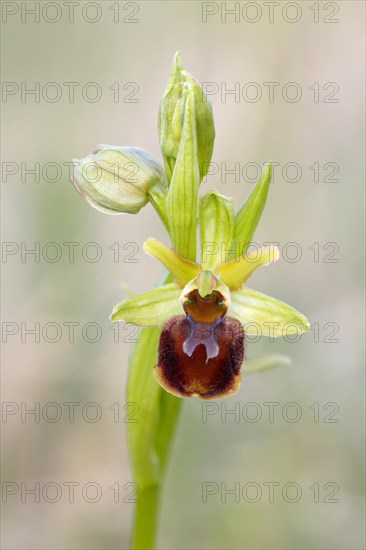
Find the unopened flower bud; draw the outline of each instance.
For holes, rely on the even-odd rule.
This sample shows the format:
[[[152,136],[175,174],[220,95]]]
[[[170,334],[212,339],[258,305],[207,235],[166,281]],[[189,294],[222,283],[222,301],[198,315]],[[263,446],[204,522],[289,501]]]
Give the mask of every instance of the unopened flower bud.
[[[198,81],[193,78],[188,72],[184,71],[181,62],[179,51],[174,58],[170,79],[167,88],[161,100],[158,120],[160,144],[169,181],[172,175],[178,154],[186,109],[187,99],[190,94],[194,97],[194,118],[196,127],[197,145],[197,154],[201,181],[207,173],[213,150],[215,133],[211,103],[205,95]]]
[[[137,213],[148,202],[150,189],[154,186],[167,186],[163,169],[153,156],[143,149],[136,147],[116,147],[102,144],[96,152],[80,160],[74,160],[74,170],[72,182],[76,188],[92,206],[101,211],[108,213]]]

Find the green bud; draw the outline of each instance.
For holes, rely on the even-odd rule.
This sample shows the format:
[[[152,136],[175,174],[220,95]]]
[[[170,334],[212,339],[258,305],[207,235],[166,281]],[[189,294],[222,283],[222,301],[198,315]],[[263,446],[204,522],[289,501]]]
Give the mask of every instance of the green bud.
[[[95,208],[103,212],[114,214],[125,213],[136,213],[149,201],[149,193],[153,186],[166,187],[166,181],[163,169],[153,156],[143,149],[136,147],[116,147],[102,144],[96,152],[80,160],[74,160],[74,170],[72,182],[81,195]]]
[[[215,136],[214,123],[211,104],[205,95],[200,85],[188,72],[184,71],[181,62],[180,52],[177,52],[174,58],[171,74],[167,87],[160,104],[158,123],[160,144],[164,160],[167,176],[170,183],[180,144],[185,115],[188,96],[193,94],[195,109],[194,115],[197,137],[197,155],[201,180],[207,174],[212,155]]]

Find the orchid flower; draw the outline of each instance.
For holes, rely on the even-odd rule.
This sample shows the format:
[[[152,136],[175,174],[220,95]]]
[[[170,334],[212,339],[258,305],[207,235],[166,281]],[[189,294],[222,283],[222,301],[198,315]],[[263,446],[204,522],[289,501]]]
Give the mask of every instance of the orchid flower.
[[[133,323],[143,328],[130,359],[126,401],[137,404],[139,420],[127,426],[129,448],[134,477],[139,489],[131,548],[153,548],[155,536],[160,489],[173,433],[183,397],[218,398],[230,395],[239,389],[242,372],[257,371],[284,361],[280,358],[268,358],[254,364],[245,358],[245,337],[252,334],[275,337],[308,331],[310,325],[304,315],[283,302],[247,287],[247,280],[258,267],[271,264],[280,258],[277,247],[264,247],[254,251],[248,250],[266,202],[271,175],[271,163],[265,165],[260,180],[235,214],[232,199],[213,189],[199,198],[200,183],[207,173],[213,151],[215,132],[211,105],[198,82],[182,67],[179,51],[175,56],[168,85],[160,103],[158,126],[163,165],[148,152],[136,147],[100,146],[96,152],[77,162],[73,177],[75,187],[93,207],[111,214],[139,214],[148,201],[153,205],[168,233],[171,245],[167,246],[150,236],[144,244],[144,251],[162,263],[169,273],[162,285],[131,297],[114,306],[111,320]],[[197,223],[200,231],[200,261],[196,261],[197,247]]]

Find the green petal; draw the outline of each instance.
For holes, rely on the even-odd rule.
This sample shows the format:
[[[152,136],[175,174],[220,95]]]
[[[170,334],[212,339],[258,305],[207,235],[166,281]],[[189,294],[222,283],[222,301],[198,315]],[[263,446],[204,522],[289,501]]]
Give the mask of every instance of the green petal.
[[[175,315],[183,312],[180,301],[181,288],[175,283],[170,283],[158,288],[132,297],[116,305],[110,317],[112,321],[116,321],[121,320],[141,326],[146,327],[160,327],[170,318]]]
[[[202,269],[207,270],[213,270],[217,264],[221,263],[226,256],[226,252],[229,248],[233,239],[234,229],[234,211],[232,199],[222,195],[217,190],[211,190],[200,199],[199,209],[200,223],[201,251],[201,261]]]
[[[220,278],[231,290],[235,290],[241,287],[252,273],[259,267],[277,261],[279,257],[279,249],[275,246],[273,247],[264,247],[249,253],[244,256],[218,265],[215,271]]]
[[[261,217],[266,202],[271,176],[271,163],[263,168],[261,177],[259,181],[236,215],[235,220],[234,238],[232,248],[236,248],[239,252],[235,256],[244,255],[247,248],[252,240],[253,235]]]
[[[167,197],[166,204],[172,244],[177,253],[194,261],[196,256],[196,235],[198,191],[200,181],[197,154],[197,140],[195,118],[195,106],[193,94],[188,94],[184,118],[184,123],[179,151]]]
[[[270,337],[279,337],[294,334],[300,334],[309,330],[310,326],[308,321],[304,315],[284,302],[245,287],[231,293],[231,307],[228,314],[241,322],[246,333],[250,335],[260,335]]]
[[[171,249],[156,239],[154,238],[148,238],[143,247],[145,252],[151,256],[157,259],[169,270],[177,284],[183,287],[191,280],[198,276],[201,267],[196,263],[181,256]]]

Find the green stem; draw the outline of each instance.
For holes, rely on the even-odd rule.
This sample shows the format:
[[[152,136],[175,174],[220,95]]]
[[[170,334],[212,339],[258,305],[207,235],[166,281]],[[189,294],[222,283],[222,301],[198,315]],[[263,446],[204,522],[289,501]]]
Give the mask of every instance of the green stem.
[[[127,425],[128,445],[134,480],[138,487],[138,496],[135,508],[131,550],[152,550],[155,542],[158,518],[160,489],[165,472],[165,468],[181,406],[182,400],[166,392],[157,384],[152,374],[152,368],[156,362],[160,330],[156,328],[145,328],[140,332],[138,340],[131,356],[127,386],[127,402],[131,404],[137,412],[134,418]],[[171,282],[171,276],[167,275],[161,284]]]
[[[159,506],[160,484],[156,484],[149,487],[147,487],[138,493],[138,500],[135,506],[132,538],[131,545],[131,550],[153,550],[155,546],[157,522]]]
[[[159,184],[155,184],[148,193],[149,200],[158,214],[169,235],[169,228],[166,207],[166,203],[167,189],[163,185]]]

